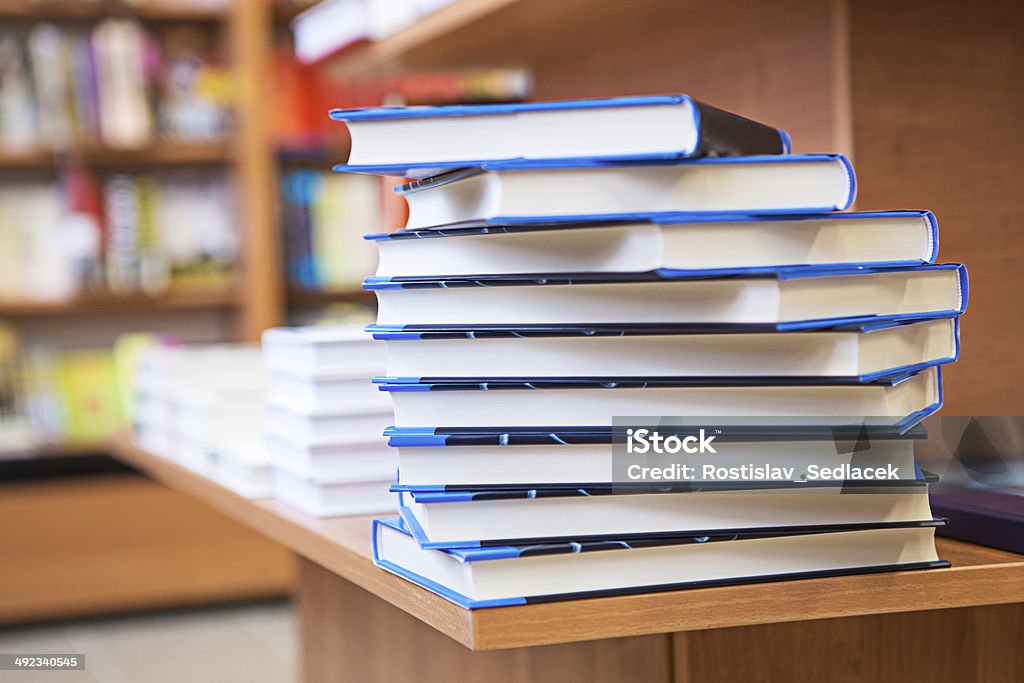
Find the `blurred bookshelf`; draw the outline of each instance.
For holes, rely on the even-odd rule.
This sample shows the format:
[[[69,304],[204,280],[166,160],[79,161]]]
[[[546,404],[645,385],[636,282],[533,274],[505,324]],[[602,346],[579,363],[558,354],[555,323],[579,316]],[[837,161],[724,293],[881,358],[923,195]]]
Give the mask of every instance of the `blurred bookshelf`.
[[[199,3],[179,2],[172,0],[160,0],[148,2],[114,2],[106,0],[85,1],[59,0],[0,0],[0,20],[20,19],[27,20],[95,20],[112,16],[126,16],[154,22],[180,22],[197,23],[226,21],[228,14],[225,8],[203,6]]]
[[[154,295],[137,294],[131,295],[101,294],[77,296],[68,300],[46,301],[8,301],[0,298],[0,318],[13,317],[40,316],[82,315],[101,311],[126,313],[157,310],[176,311],[180,310],[210,308],[225,308],[235,306],[238,301],[238,292],[232,288],[216,289],[206,288],[193,291],[172,291]]]
[[[77,158],[87,166],[109,168],[127,168],[227,164],[232,161],[232,148],[229,142],[213,142],[172,144],[168,143],[150,145],[146,147],[123,149],[88,146],[69,151],[40,148],[21,151],[0,150],[0,169],[46,169],[55,168],[63,158]]]
[[[372,292],[356,288],[345,290],[310,290],[298,288],[289,288],[287,296],[289,307],[295,308],[306,307],[325,306],[337,303],[355,303],[373,306],[375,298]]]
[[[76,528],[81,542],[65,560],[90,576],[49,586],[39,562],[66,562],[22,552],[2,556],[5,566],[37,587],[31,591],[0,590],[0,623],[286,594],[289,581],[288,556],[282,549],[184,497],[166,490],[107,458],[107,435],[125,424],[114,341],[124,332],[169,333],[182,342],[256,340],[263,329],[282,322],[285,296],[278,261],[278,228],[273,194],[276,186],[276,148],[268,123],[266,78],[276,14],[270,2],[241,0],[132,0],[0,0],[0,91],[4,95],[0,127],[0,317],[0,478],[5,518],[33,519],[32,534]],[[107,566],[150,566],[158,554],[167,568],[115,583],[105,579]],[[152,254],[111,250],[112,238],[133,231],[125,246],[141,245],[145,235],[159,235]],[[209,569],[200,576],[171,569],[174,557],[199,553]],[[102,63],[121,71],[120,90],[103,81]],[[23,546],[17,530],[8,527],[2,535],[10,548]]]

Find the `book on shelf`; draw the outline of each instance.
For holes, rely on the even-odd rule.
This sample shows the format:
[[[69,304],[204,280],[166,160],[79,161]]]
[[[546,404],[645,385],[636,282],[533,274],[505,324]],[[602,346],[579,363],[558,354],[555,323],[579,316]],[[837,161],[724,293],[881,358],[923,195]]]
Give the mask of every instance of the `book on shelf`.
[[[911,426],[938,410],[942,403],[941,374],[938,368],[930,368],[913,375],[868,383],[827,383],[820,380],[765,380],[743,378],[729,383],[721,380],[649,380],[609,381],[599,378],[584,380],[490,380],[479,382],[422,382],[415,380],[380,384],[381,388],[392,395],[396,427],[485,427],[497,425],[512,427],[611,427],[614,416],[639,415],[714,418],[740,416],[762,420],[754,424],[772,425],[774,419],[804,419],[809,424],[829,424],[837,416],[863,416],[869,424]]]
[[[131,386],[133,433],[140,445],[158,455],[210,479],[242,496],[255,498],[269,495],[269,455],[261,437],[265,384],[258,347],[241,344],[205,344],[183,345],[164,340],[153,340],[148,345],[137,339],[121,340],[123,362],[132,366],[124,373]]]
[[[940,535],[997,548],[1016,553],[1024,553],[1024,490],[1020,487],[961,487],[945,486],[933,493],[931,503],[936,514],[946,518],[949,524]]]
[[[569,326],[661,326],[665,327],[704,326],[721,330],[736,325],[761,325],[764,330],[809,329],[955,315],[964,312],[968,295],[966,269],[960,263],[896,268],[790,269],[741,277],[690,273],[684,276],[649,274],[551,274],[518,278],[495,276],[436,278],[368,278],[365,287],[376,292],[378,303],[377,329],[458,328],[464,329]]]
[[[271,476],[271,460],[269,450],[259,431],[257,422],[252,430],[233,430],[204,445],[206,461],[204,470],[213,481],[243,497],[253,499],[269,498],[272,491]]]
[[[262,350],[264,362],[268,368],[296,372],[322,370],[352,373],[364,372],[368,378],[384,367],[386,354],[381,345],[373,343],[371,336],[360,325],[315,325],[300,327],[282,327],[267,329],[262,336]]]
[[[741,584],[756,581],[788,580],[949,566],[935,555],[934,535],[940,520],[868,528],[844,527],[831,531],[769,535],[758,532],[747,532],[647,539],[546,542],[528,542],[479,548],[423,550],[399,518],[376,519],[373,524],[374,561],[385,569],[468,609],[538,603],[559,600]]]
[[[210,34],[195,30],[194,26],[169,25],[160,29],[155,36],[160,52],[160,67],[156,81],[157,100],[155,111],[157,124],[161,135],[169,140],[196,141],[224,139],[230,132],[234,124],[233,115],[232,74],[222,63]]]
[[[613,493],[611,488],[569,489],[489,490],[446,492],[402,492],[398,496],[401,517],[422,548],[480,547],[510,543],[564,541],[680,535],[703,536],[754,529],[775,534],[791,530],[824,529],[855,524],[870,525],[931,521],[933,517],[929,505],[925,479],[901,482],[889,481],[883,486],[851,488],[843,482],[811,487],[789,483],[787,487],[626,493]]]
[[[360,405],[358,411],[349,406],[339,408],[328,406],[299,405],[270,394],[266,410],[266,431],[293,441],[300,442],[331,439],[340,443],[363,444],[379,441],[385,427],[393,423],[393,414],[390,402],[384,396],[370,405]]]
[[[284,468],[276,467],[271,472],[273,496],[282,502],[311,516],[324,517],[369,514],[394,511],[396,502],[388,491],[388,484],[394,473],[382,475],[376,480],[363,479],[364,473],[321,475],[311,478],[299,476]]]
[[[4,149],[12,152],[27,151],[34,149],[38,139],[38,125],[34,103],[31,64],[24,39],[16,32],[5,30],[0,33],[0,136]]]
[[[375,328],[374,337],[385,342],[387,353],[386,377],[418,377],[424,381],[534,378],[541,379],[609,377],[610,370],[617,373],[614,378],[669,378],[673,377],[750,378],[810,377],[868,381],[953,362],[959,357],[959,322],[954,317],[903,323],[862,324],[840,328],[780,333],[737,325],[727,334],[706,332],[699,329],[679,330],[638,327],[578,328],[553,326],[547,328],[398,331]]]
[[[330,118],[346,123],[352,143],[348,164],[352,166],[416,165],[440,168],[457,168],[502,160],[605,159],[666,158],[723,155],[785,154],[790,151],[789,136],[783,131],[703,103],[683,94],[472,106],[332,109]]]
[[[152,38],[137,21],[120,19],[106,19],[97,24],[92,33],[92,47],[96,65],[96,79],[99,103],[99,122],[100,138],[104,145],[115,148],[137,148],[146,145],[154,136],[153,115],[149,105],[151,78],[146,71],[147,61],[146,56],[153,49]]]
[[[358,76],[336,72],[329,64],[306,64],[297,58],[292,45],[282,42],[272,55],[272,85],[275,101],[272,113],[274,134],[278,144],[284,151],[336,151],[343,159],[349,146],[347,131],[324,114],[328,109],[338,107],[351,108],[401,104],[420,105],[447,105],[473,103],[516,102],[526,99],[532,91],[533,80],[529,71],[522,68],[474,68],[406,71]]]
[[[375,248],[363,240],[362,235],[367,225],[379,225],[382,219],[382,193],[378,180],[370,177],[332,175],[306,170],[288,171],[281,180],[281,218],[283,229],[283,249],[288,280],[294,286],[310,290],[358,290],[363,278],[375,271],[377,257]]]
[[[404,230],[367,236],[377,246],[380,256],[375,277],[429,277],[483,275],[518,276],[541,273],[600,273],[655,272],[667,274],[714,271],[738,273],[781,268],[916,265],[934,262],[937,252],[937,225],[931,212],[902,211],[898,212],[860,212],[789,216],[666,216],[635,222],[505,225],[470,228]]]
[[[0,73],[4,74],[0,100],[0,136],[11,150],[34,151],[41,148],[64,152],[87,148],[139,149],[163,138],[183,142],[221,139],[230,131],[232,105],[228,72],[219,64],[211,33],[193,26],[169,25],[152,31],[134,19],[114,17],[87,24],[36,23],[25,29],[13,28],[0,34]]]
[[[623,430],[595,428],[589,431],[578,429],[424,429],[391,427],[386,432],[388,443],[398,453],[398,476],[394,491],[435,492],[477,490],[613,487],[615,443],[624,448]],[[833,429],[737,430],[733,433],[725,426],[716,430],[715,442],[724,446],[712,457],[687,459],[696,470],[692,478],[705,486],[714,486],[713,473],[723,468],[772,469],[792,480],[811,476],[825,468],[891,468],[898,479],[915,479],[914,441],[926,437],[920,426],[902,434],[865,428],[849,435]],[[659,425],[648,429],[661,435],[699,433],[698,429]],[[704,474],[703,465],[717,469]]]
[[[332,439],[293,439],[270,432],[265,436],[272,463],[275,467],[288,470],[295,475],[306,479],[319,480],[331,480],[345,475],[367,481],[391,480],[395,472],[397,460],[395,450],[387,447],[376,434],[370,435],[363,443]]]
[[[262,333],[263,362],[269,379],[264,431],[273,469],[272,480],[274,497],[312,516],[371,513],[395,508],[388,494],[387,483],[394,479],[394,455],[381,446],[382,429],[394,419],[389,399],[377,390],[369,378],[384,367],[384,352],[359,325],[327,325],[307,327],[274,328]]]
[[[625,161],[604,161],[587,158],[549,162],[533,160],[486,162],[469,169],[437,174],[437,168],[405,165],[361,166],[336,165],[335,171],[415,177],[426,176],[398,188],[410,208],[406,229],[464,225],[568,222],[642,219],[675,214],[756,214],[821,213],[848,209],[857,192],[852,167],[842,155],[776,155],[771,156]]]
[[[112,354],[106,349],[62,349],[33,342],[23,342],[13,328],[0,327],[0,452],[31,452],[35,446],[68,443],[99,443],[124,427],[126,422],[117,391],[117,382]]]
[[[308,372],[297,372],[269,369],[267,373],[269,391],[273,392],[275,404],[288,403],[292,408],[307,407],[312,410],[327,408],[341,412],[346,411],[362,412],[375,409],[385,413],[390,407],[390,402],[371,381],[366,370],[359,372],[316,371]]]
[[[9,228],[0,232],[0,282],[3,286],[3,298],[18,301],[65,301],[80,293],[151,294],[182,288],[222,289],[232,280],[238,245],[229,179],[217,171],[167,172],[148,174],[112,174],[102,182],[80,164],[73,164],[62,170],[57,183],[40,180],[9,181],[0,188],[0,217]]]

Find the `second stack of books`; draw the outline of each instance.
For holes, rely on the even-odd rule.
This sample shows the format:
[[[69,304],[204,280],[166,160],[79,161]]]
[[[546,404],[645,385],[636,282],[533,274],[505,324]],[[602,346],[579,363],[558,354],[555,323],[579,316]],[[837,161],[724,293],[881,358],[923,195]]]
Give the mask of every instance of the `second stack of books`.
[[[375,390],[369,378],[384,367],[384,353],[359,326],[314,326],[270,329],[262,334],[263,358],[267,373],[266,442],[272,465],[272,485],[274,497],[312,516],[327,516],[374,513],[395,509],[387,488],[395,473],[395,456],[380,444],[379,431],[393,420],[389,400]]]
[[[378,322],[371,331],[388,346],[388,372],[377,380],[394,401],[395,419],[388,442],[399,451],[399,517],[375,522],[374,545],[377,564],[469,608],[566,598],[750,581],[943,566],[936,554],[926,478],[913,461],[918,422],[941,406],[941,366],[959,356],[957,317],[966,307],[966,272],[959,264],[937,265],[936,221],[929,211],[845,212],[856,194],[853,168],[841,155],[791,155],[785,133],[679,95],[529,105],[363,110],[331,113],[348,124],[353,142],[351,162],[335,170],[420,178],[399,189],[410,205],[409,225],[397,233],[372,236],[380,248],[379,272],[365,284],[379,296]],[[675,438],[677,458],[649,459],[657,439]]]

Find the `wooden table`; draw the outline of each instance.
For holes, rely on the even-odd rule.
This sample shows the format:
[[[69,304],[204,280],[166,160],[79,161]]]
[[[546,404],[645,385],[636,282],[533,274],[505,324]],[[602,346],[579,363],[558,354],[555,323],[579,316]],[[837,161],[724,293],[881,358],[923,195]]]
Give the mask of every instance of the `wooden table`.
[[[431,593],[375,567],[370,556],[370,517],[312,518],[271,499],[247,500],[176,464],[142,450],[123,437],[113,442],[114,455],[172,488],[195,497],[283,545],[298,555],[297,602],[301,617],[303,668],[306,681],[506,680],[799,681],[845,680],[1024,681],[1024,556],[947,539],[939,539],[939,555],[953,563],[954,568],[699,589],[466,611]]]

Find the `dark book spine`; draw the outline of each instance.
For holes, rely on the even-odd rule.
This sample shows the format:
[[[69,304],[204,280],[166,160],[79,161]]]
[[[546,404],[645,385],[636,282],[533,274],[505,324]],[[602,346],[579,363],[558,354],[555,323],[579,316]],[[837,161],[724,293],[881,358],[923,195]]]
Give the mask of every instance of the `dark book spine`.
[[[990,492],[972,492],[968,493],[935,493],[930,497],[933,514],[948,519],[948,525],[937,530],[940,535],[1013,552],[1024,554],[1024,497]]]
[[[766,125],[694,100],[694,104],[700,117],[700,139],[696,156],[733,156],[785,154],[790,152],[788,135],[779,129]]]

